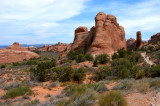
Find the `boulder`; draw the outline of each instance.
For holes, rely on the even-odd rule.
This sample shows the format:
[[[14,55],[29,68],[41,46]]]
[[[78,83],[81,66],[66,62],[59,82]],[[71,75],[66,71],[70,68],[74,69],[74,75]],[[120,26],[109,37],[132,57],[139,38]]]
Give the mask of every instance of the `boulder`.
[[[133,38],[131,38],[127,40],[127,49],[132,48],[136,45],[135,44],[136,40]]]
[[[97,14],[95,18],[95,28],[94,26],[88,31],[86,27],[78,27],[75,31],[75,37],[73,42],[72,49],[76,50],[77,49],[81,48],[85,50],[83,51],[90,53],[94,56],[100,54],[112,54],[117,51],[117,50],[121,48],[125,48],[126,50],[126,44],[125,33],[124,28],[117,23],[117,20],[115,16],[111,15],[106,15],[105,13],[101,12]]]

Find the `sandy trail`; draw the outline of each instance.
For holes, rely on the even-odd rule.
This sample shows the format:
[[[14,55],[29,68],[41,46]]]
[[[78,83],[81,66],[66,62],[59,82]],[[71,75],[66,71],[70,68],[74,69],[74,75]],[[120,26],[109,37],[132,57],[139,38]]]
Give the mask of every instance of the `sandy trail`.
[[[141,54],[141,55],[144,59],[146,63],[150,65],[154,65],[155,63],[151,60],[149,58],[146,54],[146,52],[142,53]]]

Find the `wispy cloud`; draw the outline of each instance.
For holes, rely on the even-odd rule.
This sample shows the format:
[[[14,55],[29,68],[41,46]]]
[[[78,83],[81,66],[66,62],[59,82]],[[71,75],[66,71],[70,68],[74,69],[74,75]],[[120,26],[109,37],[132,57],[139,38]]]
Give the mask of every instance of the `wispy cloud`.
[[[86,26],[90,29],[94,24],[94,18],[97,13],[101,11],[107,14],[112,14],[116,16],[118,21],[120,25],[124,26],[126,33],[126,37],[127,39],[131,37],[136,37],[136,32],[140,30],[142,33],[143,39],[149,39],[151,35],[152,35],[160,31],[160,0],[103,0],[1,0],[0,3],[0,45],[5,44],[10,44],[14,42],[14,41],[18,41],[24,43],[55,43],[59,41],[68,43],[73,41],[74,33],[75,28],[79,26]]]
[[[63,21],[80,14],[83,9],[85,9],[85,7],[84,3],[90,0],[1,0],[0,3],[0,28],[1,44],[6,43],[5,40],[8,36],[8,41],[18,40],[24,37],[24,38],[29,39],[30,37],[29,35],[27,36],[26,34],[32,34],[32,39],[36,40],[46,38],[53,36],[60,35],[57,33],[59,33],[63,32],[61,27],[63,27],[63,24],[60,24],[60,21]],[[24,40],[20,40],[24,43],[28,43]],[[59,32],[55,31],[58,29]],[[18,37],[21,36],[23,37]],[[32,42],[27,42],[30,43]]]

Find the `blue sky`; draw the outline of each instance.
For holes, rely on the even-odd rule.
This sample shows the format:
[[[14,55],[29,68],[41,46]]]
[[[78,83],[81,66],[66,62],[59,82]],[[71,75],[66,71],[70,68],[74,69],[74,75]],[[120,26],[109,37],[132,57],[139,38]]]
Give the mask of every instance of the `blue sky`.
[[[37,44],[44,43],[44,44],[61,42],[68,43],[72,42],[74,38],[74,30],[79,26],[87,26],[89,30],[95,23],[94,18],[98,12],[104,12],[107,14],[112,14],[116,16],[119,23],[121,25],[125,28],[126,35],[126,39],[129,39],[131,37],[136,38],[136,31],[142,31],[142,36],[144,40],[149,39],[151,35],[160,32],[160,0],[0,0],[0,45],[9,45],[14,42],[18,42],[22,44]]]

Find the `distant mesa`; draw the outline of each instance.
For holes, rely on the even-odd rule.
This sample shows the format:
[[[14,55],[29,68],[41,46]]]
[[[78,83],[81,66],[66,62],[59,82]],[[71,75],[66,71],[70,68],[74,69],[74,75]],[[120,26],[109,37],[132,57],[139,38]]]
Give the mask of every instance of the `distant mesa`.
[[[37,58],[41,57],[37,54],[33,52],[28,51],[27,49],[22,47],[18,42],[16,42],[11,46],[10,46],[5,49],[0,49],[0,64],[7,63],[17,62],[22,61],[25,59],[28,60],[32,58]]]
[[[108,54],[112,54],[117,51],[117,50],[121,48],[125,48],[126,50],[127,46],[125,36],[125,32],[123,27],[119,25],[115,16],[111,15],[106,15],[105,13],[101,12],[97,14],[95,18],[95,26],[94,26],[88,31],[87,27],[82,26],[78,27],[75,31],[75,36],[72,47],[73,50],[76,50],[80,48],[84,49],[84,51],[90,53],[94,56],[99,54],[103,54],[107,53]]]

